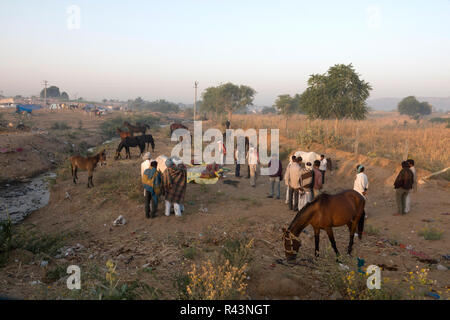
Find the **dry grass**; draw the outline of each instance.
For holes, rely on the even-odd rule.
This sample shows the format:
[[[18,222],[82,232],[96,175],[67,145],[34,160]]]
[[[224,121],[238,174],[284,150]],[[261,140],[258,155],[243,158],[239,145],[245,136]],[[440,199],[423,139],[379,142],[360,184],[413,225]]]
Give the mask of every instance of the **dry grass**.
[[[415,159],[417,167],[429,170],[433,172],[450,166],[450,130],[442,123],[431,122],[427,120],[422,120],[418,123],[405,116],[400,116],[395,113],[371,113],[367,120],[362,121],[344,120],[339,122],[337,134],[335,132],[335,120],[308,120],[306,116],[300,115],[294,115],[289,120],[288,128],[286,132],[285,119],[280,115],[235,115],[233,119],[233,128],[280,128],[280,135],[290,139],[295,139],[300,145],[307,146],[312,143],[319,143],[329,147],[351,152],[355,152],[355,143],[358,130],[359,139],[358,152],[371,157],[383,157],[400,161],[406,156]]]

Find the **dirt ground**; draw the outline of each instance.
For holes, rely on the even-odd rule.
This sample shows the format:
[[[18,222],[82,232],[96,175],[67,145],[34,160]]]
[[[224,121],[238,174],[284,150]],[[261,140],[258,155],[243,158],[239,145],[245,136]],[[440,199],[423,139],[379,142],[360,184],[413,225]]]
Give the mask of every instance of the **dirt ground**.
[[[81,244],[85,249],[72,256],[50,260],[48,268],[56,265],[76,264],[81,266],[82,272],[96,266],[104,271],[106,261],[112,259],[118,264],[117,271],[122,280],[139,279],[162,291],[160,299],[177,299],[177,290],[174,286],[175,276],[189,271],[191,264],[203,261],[220,248],[224,240],[230,238],[255,239],[248,275],[248,297],[252,299],[328,299],[333,292],[323,282],[313,256],[314,247],[311,226],[301,236],[302,242],[297,265],[278,264],[276,260],[284,258],[280,228],[289,224],[295,215],[284,204],[285,187],[282,181],[281,200],[267,198],[270,184],[267,177],[258,177],[256,188],[251,188],[249,179],[234,177],[234,166],[227,166],[231,171],[215,185],[188,184],[185,202],[186,211],[182,218],[164,216],[161,203],[156,219],[145,219],[143,197],[129,185],[118,185],[124,175],[133,176],[139,182],[140,162],[137,149],[132,149],[132,159],[113,161],[116,144],[107,146],[108,166],[97,168],[94,174],[94,188],[86,189],[87,176],[85,172],[79,173],[79,184],[74,186],[67,171],[60,175],[52,188],[50,204],[32,214],[20,224],[24,227],[34,226],[45,233],[63,232],[69,234],[67,245]],[[433,258],[449,268],[449,262],[441,257],[450,253],[450,245],[448,240],[450,197],[450,188],[447,182],[434,180],[419,186],[419,191],[412,196],[412,211],[404,216],[392,216],[396,211],[393,181],[401,166],[386,159],[361,156],[315,145],[313,150],[331,157],[338,166],[326,175],[325,191],[332,193],[353,187],[354,169],[358,163],[364,163],[370,183],[366,212],[366,231],[370,229],[378,231],[364,234],[362,241],[355,240],[353,257],[364,257],[366,264],[386,265],[397,271],[383,271],[383,276],[397,278],[417,268],[430,268],[429,278],[437,281],[436,288],[445,292],[450,288],[449,271],[437,270]],[[49,283],[45,281],[45,271],[33,257],[22,252],[13,252],[8,264],[0,273],[0,294],[27,299],[40,298],[57,299],[66,298],[69,294],[64,281]],[[155,157],[160,154],[169,155],[173,145],[165,131],[152,132],[156,141]],[[418,234],[423,227],[434,227],[444,232],[442,239],[433,241],[426,240]],[[348,241],[347,227],[334,228],[338,249],[344,254]],[[74,128],[80,119],[56,113],[46,118],[46,129],[54,121],[65,120]],[[331,251],[327,235],[321,232],[321,252]],[[97,127],[97,121],[80,115],[85,127]],[[112,222],[121,214],[128,222],[123,226],[113,226]],[[186,257],[185,248],[195,248],[195,257]],[[293,141],[281,140],[280,145],[295,147]],[[223,183],[224,179],[238,181],[237,187]],[[152,273],[143,272],[144,267],[152,266]],[[419,177],[429,173],[418,169]],[[46,149],[48,145],[44,144],[38,150]],[[246,175],[246,167],[240,171]],[[206,207],[207,213],[199,210]],[[31,285],[39,280],[41,284]]]

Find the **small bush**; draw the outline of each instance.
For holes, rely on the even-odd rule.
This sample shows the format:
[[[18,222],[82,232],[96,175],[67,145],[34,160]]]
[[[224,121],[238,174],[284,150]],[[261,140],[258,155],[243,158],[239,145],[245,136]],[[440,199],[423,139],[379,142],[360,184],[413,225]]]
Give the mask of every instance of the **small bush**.
[[[426,227],[419,231],[419,236],[425,237],[423,238],[426,240],[438,240],[442,239],[443,233],[442,231],[439,231],[433,228],[430,228]]]
[[[67,130],[72,128],[65,122],[54,122],[50,129],[55,130]]]
[[[190,247],[183,250],[183,256],[187,259],[193,260],[195,257],[197,253],[195,247]]]
[[[7,220],[1,221],[0,222],[0,267],[1,267],[7,262],[12,245],[12,223],[9,214]]]

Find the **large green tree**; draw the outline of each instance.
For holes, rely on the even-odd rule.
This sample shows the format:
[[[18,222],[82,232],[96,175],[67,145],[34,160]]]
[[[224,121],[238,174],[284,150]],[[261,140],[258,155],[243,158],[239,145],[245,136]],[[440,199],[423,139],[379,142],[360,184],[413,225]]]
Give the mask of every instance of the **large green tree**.
[[[281,115],[282,114],[285,118],[285,125],[286,133],[288,130],[288,120],[291,115],[300,112],[300,107],[299,103],[300,97],[298,94],[293,97],[292,97],[288,94],[282,94],[284,95],[279,95],[276,101],[275,102],[275,107]]]
[[[409,96],[402,99],[403,100],[398,103],[398,110],[400,114],[404,114],[409,116],[414,119],[418,119],[422,116],[426,115],[431,114],[432,110],[432,109],[431,105],[427,102],[420,102],[413,96]]]
[[[313,119],[336,119],[336,129],[338,121],[345,118],[349,118],[359,120],[365,119],[369,110],[366,101],[369,96],[372,89],[371,85],[360,78],[352,65],[337,64],[333,66],[324,74],[315,74],[311,75],[308,81],[308,87],[303,93],[300,98],[300,104],[302,109]]]
[[[216,87],[210,87],[205,90],[202,95],[202,112],[208,113],[213,112],[218,115],[224,113],[228,113],[228,120],[232,121],[232,114],[237,111],[241,110],[248,106],[253,104],[254,95],[257,94],[255,90],[248,86],[244,85],[239,86],[229,82],[230,83],[223,84]]]

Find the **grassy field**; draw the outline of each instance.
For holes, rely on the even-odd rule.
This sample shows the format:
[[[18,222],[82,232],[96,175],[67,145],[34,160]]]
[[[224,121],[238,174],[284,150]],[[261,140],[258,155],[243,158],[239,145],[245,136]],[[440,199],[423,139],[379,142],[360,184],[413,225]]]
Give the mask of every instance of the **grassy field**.
[[[235,115],[233,121],[233,127],[254,128],[280,128],[280,134],[290,139],[295,139],[300,146],[310,146],[313,142],[345,151],[356,152],[356,141],[358,141],[358,153],[372,157],[381,157],[400,161],[406,157],[415,159],[417,167],[434,172],[450,166],[450,129],[445,121],[433,121],[423,120],[417,122],[405,116],[400,116],[396,113],[372,113],[365,121],[344,120],[339,122],[336,133],[335,120],[308,120],[306,116],[300,115],[295,115],[289,118],[287,131],[285,118],[278,115]]]

